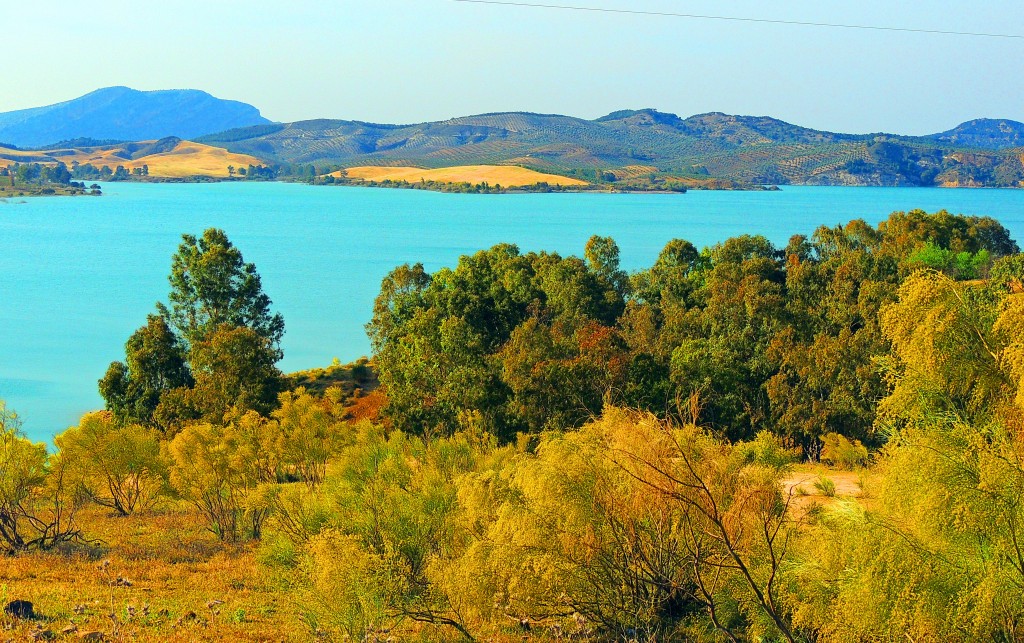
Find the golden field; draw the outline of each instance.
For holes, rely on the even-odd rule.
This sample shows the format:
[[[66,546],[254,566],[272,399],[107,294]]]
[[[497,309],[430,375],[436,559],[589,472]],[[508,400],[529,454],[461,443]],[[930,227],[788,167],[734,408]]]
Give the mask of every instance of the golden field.
[[[149,175],[154,177],[181,178],[193,176],[228,177],[227,166],[242,167],[264,164],[261,160],[249,155],[231,153],[224,149],[183,140],[170,150],[133,159],[124,159],[117,154],[123,147],[119,145],[98,147],[31,151],[13,150],[0,147],[0,166],[7,166],[16,162],[32,162],[53,163],[60,161],[69,166],[75,161],[81,164],[91,164],[98,169],[105,165],[114,170],[119,164],[130,170],[146,165],[149,169]],[[142,141],[143,145],[156,141]]]
[[[93,550],[81,546],[65,552],[41,552],[5,558],[0,566],[0,599],[5,603],[17,599],[33,602],[36,620],[17,620],[0,613],[0,641],[43,640],[51,635],[37,633],[48,630],[58,640],[79,640],[87,632],[101,632],[94,640],[183,641],[309,641],[311,634],[291,593],[274,581],[256,559],[256,544],[232,545],[220,542],[207,528],[201,516],[190,508],[173,504],[154,511],[119,518],[102,508],[89,506],[79,517],[87,537],[100,540]]]
[[[468,183],[476,185],[485,182],[493,186],[499,185],[503,187],[520,187],[545,182],[551,185],[566,186],[585,186],[587,182],[562,176],[543,173],[517,166],[476,165],[430,169],[412,167],[395,167],[365,166],[353,167],[333,173],[332,176],[380,182],[386,180],[415,183],[423,180],[444,183]]]

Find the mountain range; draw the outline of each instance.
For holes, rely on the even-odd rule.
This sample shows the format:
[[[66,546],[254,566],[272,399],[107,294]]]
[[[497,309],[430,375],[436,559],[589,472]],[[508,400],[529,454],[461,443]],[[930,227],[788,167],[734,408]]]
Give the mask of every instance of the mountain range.
[[[411,125],[392,125],[325,119],[240,128],[200,138],[204,143],[282,163],[336,164],[340,166],[405,165],[431,168],[474,164],[512,164],[584,178],[601,175],[630,176],[652,174],[715,178],[759,184],[1021,186],[1024,179],[1024,124],[1015,121],[984,119],[967,122],[951,130],[928,136],[904,136],[889,134],[843,134],[805,128],[772,118],[709,113],[685,118],[651,109],[618,111],[593,121],[560,115],[521,113],[493,113]]]
[[[140,91],[125,87],[109,87],[97,90],[75,99],[47,106],[0,113],[0,142],[24,148],[54,147],[57,143],[85,139],[113,142],[149,140],[173,136],[188,139],[233,128],[269,123],[255,107],[241,102],[219,99],[203,91],[189,89],[183,90]]]
[[[481,114],[442,121],[400,125],[326,119],[271,124],[253,106],[219,99],[195,90],[140,92],[126,88],[107,88],[72,101],[48,107],[0,114],[0,140],[22,146],[75,138],[137,140],[176,136],[259,159],[268,164],[315,165],[317,172],[372,165],[436,168],[470,165],[512,165],[599,182],[665,177],[720,179],[742,184],[878,185],[1024,187],[1024,123],[1002,119],[976,119],[934,135],[848,134],[808,129],[773,118],[709,113],[684,118],[652,109],[618,111],[593,120],[560,115],[517,112]]]

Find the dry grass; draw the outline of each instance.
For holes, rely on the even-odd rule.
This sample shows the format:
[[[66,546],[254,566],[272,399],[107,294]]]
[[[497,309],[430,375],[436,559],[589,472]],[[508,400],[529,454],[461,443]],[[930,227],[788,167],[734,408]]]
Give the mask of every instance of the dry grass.
[[[150,177],[181,178],[193,176],[228,177],[228,165],[238,168],[263,164],[261,160],[248,155],[231,153],[224,149],[188,141],[182,141],[170,151],[129,160],[117,156],[120,146],[24,152],[0,148],[0,166],[6,166],[18,161],[29,162],[39,162],[38,157],[46,155],[50,163],[63,162],[69,167],[74,160],[84,165],[88,163],[98,168],[107,165],[113,170],[120,165],[130,170],[148,165]]]
[[[782,480],[784,496],[792,496],[790,508],[797,515],[802,515],[815,506],[826,506],[845,500],[854,499],[866,505],[870,499],[868,492],[862,487],[866,483],[870,484],[871,471],[867,469],[853,471],[830,468],[819,464],[802,464],[797,466]],[[831,480],[835,487],[834,496],[828,496],[814,484],[822,479]]]
[[[82,515],[86,535],[106,541],[98,550],[81,549],[62,553],[39,553],[4,559],[0,567],[0,599],[4,604],[16,598],[32,602],[39,616],[35,621],[16,620],[0,615],[0,640],[28,640],[41,628],[51,631],[58,639],[75,640],[83,632],[100,631],[109,640],[210,641],[309,641],[310,633],[286,590],[276,586],[257,563],[253,545],[231,546],[220,543],[206,528],[200,516],[188,508],[176,507],[143,515],[119,519],[98,508],[88,508]],[[72,626],[77,632],[61,633]]]
[[[46,154],[41,152],[29,152],[11,149],[0,146],[0,167],[6,167],[14,163],[23,162],[35,162],[40,156]]]
[[[551,185],[568,186],[587,186],[587,182],[557,175],[543,173],[517,166],[471,165],[432,169],[425,169],[413,167],[389,167],[367,166],[353,167],[346,170],[333,173],[334,176],[342,176],[342,171],[347,178],[381,182],[385,180],[416,182],[423,180],[444,183],[464,183],[479,184],[485,182],[493,186],[498,185],[505,187],[520,187],[545,182]]]
[[[263,162],[251,156],[231,153],[224,149],[187,141],[182,141],[170,151],[146,156],[132,160],[125,160],[113,155],[118,147],[84,150],[74,150],[75,154],[70,156],[63,156],[59,159],[69,165],[73,159],[82,164],[89,163],[98,168],[106,164],[113,169],[119,164],[130,170],[147,164],[150,176],[177,178],[195,176],[228,177],[228,165],[236,167],[246,167],[251,164],[259,165]]]
[[[262,164],[261,160],[248,155],[231,153],[224,149],[182,140],[171,152],[151,155],[132,162],[135,166],[148,165],[150,175],[165,177],[184,177],[196,175],[219,177],[228,177],[228,165],[236,168]]]

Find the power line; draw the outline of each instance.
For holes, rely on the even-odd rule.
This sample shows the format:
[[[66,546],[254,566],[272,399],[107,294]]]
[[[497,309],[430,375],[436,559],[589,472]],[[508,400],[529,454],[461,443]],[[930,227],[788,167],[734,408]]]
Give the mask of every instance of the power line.
[[[551,9],[603,13],[682,18],[798,26],[851,29],[941,35],[1015,39],[1024,39],[1024,35],[1016,34],[973,32],[870,25],[819,22],[697,14],[670,12],[592,7],[521,2],[505,0],[452,0],[460,3]]]

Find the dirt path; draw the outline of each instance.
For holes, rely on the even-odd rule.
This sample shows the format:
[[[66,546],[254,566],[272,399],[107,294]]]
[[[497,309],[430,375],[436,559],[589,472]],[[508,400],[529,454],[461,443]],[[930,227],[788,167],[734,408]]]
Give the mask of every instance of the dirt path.
[[[782,481],[784,496],[788,497],[792,494],[790,505],[791,510],[800,516],[815,505],[826,506],[843,499],[865,499],[868,495],[863,487],[867,470],[851,471],[833,469],[817,464],[803,464],[795,467]],[[831,481],[834,485],[834,492],[830,495],[825,493],[826,481]]]

